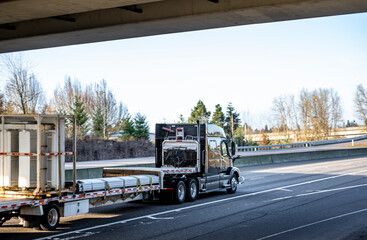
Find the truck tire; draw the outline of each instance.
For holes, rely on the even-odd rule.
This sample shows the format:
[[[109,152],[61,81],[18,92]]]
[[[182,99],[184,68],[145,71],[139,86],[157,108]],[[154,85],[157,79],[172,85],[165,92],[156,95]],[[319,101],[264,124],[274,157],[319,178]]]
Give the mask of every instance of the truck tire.
[[[180,204],[184,202],[186,197],[186,190],[185,183],[181,180],[179,181],[178,181],[176,186],[175,189],[175,203]]]
[[[186,200],[190,202],[191,202],[195,201],[198,195],[198,185],[196,180],[194,179],[192,179],[188,181],[187,188],[187,193]]]
[[[41,229],[45,230],[49,230],[51,231],[56,230],[57,226],[58,228],[60,217],[60,213],[58,205],[54,203],[52,203],[47,205],[46,205],[42,208],[44,208],[44,214],[41,218],[41,223],[40,225]]]
[[[237,176],[234,174],[233,174],[230,179],[229,181],[230,187],[226,189],[227,193],[228,193],[232,194],[236,192],[238,184]]]

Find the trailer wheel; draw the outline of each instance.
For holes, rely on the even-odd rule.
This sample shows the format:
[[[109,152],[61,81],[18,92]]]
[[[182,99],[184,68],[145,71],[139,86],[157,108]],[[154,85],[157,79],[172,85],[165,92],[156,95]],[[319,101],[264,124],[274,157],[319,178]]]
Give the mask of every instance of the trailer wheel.
[[[238,184],[237,176],[234,174],[233,174],[230,179],[229,181],[230,187],[226,189],[227,193],[228,193],[232,194],[236,192]]]
[[[187,188],[187,193],[186,200],[190,202],[191,202],[195,201],[198,195],[198,185],[196,180],[195,179],[191,179],[188,183]]]
[[[60,213],[58,205],[51,203],[52,204],[45,205],[44,208],[44,214],[41,218],[41,222],[40,227],[44,230],[49,230],[53,231],[54,230],[58,227],[60,218]]]
[[[183,203],[185,199],[186,195],[186,189],[185,184],[181,179],[179,182],[178,180],[175,190],[175,202],[179,204]]]

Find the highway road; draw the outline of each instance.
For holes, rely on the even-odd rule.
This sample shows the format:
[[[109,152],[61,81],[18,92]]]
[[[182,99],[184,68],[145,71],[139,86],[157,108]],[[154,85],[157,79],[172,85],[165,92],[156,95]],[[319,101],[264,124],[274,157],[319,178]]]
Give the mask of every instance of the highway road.
[[[311,147],[303,148],[282,149],[274,150],[249,151],[247,152],[237,152],[238,155],[245,156],[251,156],[273,154],[303,152],[317,151],[324,150],[347,149],[351,149],[361,147],[367,147],[367,139],[363,140],[355,141],[355,147],[351,147],[351,142],[335,144],[331,144]],[[154,156],[150,157],[132,158],[119,159],[105,160],[83,161],[77,162],[77,169],[99,168],[104,167],[133,166],[139,164],[154,164],[155,160]],[[66,169],[68,170],[72,169],[72,162],[67,162],[65,165]]]
[[[211,239],[325,239],[367,239],[367,156],[362,157],[343,158],[247,167],[241,168],[241,173],[246,179],[245,183],[239,187],[237,193],[231,194],[221,191],[203,195],[194,202],[177,205],[154,202],[141,202],[127,203],[92,209],[90,213],[72,217],[62,218],[58,231],[50,232],[18,227],[16,220],[8,221],[0,230],[0,239],[57,239],[61,240],[80,239],[96,240],[107,239],[137,239]]]

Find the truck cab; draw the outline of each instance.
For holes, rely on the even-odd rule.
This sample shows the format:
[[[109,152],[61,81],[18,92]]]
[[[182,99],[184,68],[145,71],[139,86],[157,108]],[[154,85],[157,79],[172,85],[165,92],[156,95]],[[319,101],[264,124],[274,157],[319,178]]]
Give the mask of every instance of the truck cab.
[[[217,125],[211,124],[198,124],[157,124],[155,141],[156,155],[155,163],[157,168],[161,168],[164,173],[164,186],[174,190],[174,199],[179,203],[185,200],[192,201],[196,199],[197,194],[226,189],[228,193],[235,193],[237,189],[237,185],[242,183],[244,179],[240,176],[240,172],[238,168],[234,167],[234,161],[239,157],[235,155],[235,147],[234,142],[227,140],[223,129]]]

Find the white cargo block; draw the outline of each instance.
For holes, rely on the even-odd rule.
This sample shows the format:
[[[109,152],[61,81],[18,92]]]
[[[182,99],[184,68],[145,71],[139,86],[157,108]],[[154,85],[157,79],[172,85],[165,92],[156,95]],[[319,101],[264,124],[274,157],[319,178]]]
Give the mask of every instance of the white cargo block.
[[[20,156],[19,159],[19,187],[26,187],[24,188],[36,187],[37,173],[37,156]],[[19,132],[19,153],[37,153],[37,135],[36,131],[28,131],[24,130]]]
[[[11,186],[18,186],[18,169],[19,161],[17,156],[0,156],[0,186],[8,187]],[[0,130],[0,152],[2,151],[10,153],[17,153],[19,149],[18,148],[18,131],[5,131],[4,134],[5,139],[3,147],[3,134]]]
[[[48,172],[47,181],[47,186],[55,189],[57,188],[58,176],[58,170],[57,156],[46,156],[48,162],[47,167],[48,165],[47,174]],[[46,133],[47,141],[47,153],[53,153],[57,152],[57,135],[55,131],[49,131]]]
[[[133,187],[139,187],[145,185],[155,184],[159,184],[159,177],[154,175],[136,175],[134,176],[130,176],[114,177],[106,178],[90,179],[78,180],[78,182],[77,183],[81,192],[93,191],[97,191],[106,189],[110,188],[114,188]]]

